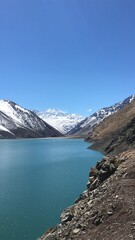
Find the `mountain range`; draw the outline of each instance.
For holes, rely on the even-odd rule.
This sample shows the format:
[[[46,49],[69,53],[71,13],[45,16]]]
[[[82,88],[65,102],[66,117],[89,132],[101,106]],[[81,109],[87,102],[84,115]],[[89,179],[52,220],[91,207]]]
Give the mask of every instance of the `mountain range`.
[[[81,115],[77,114],[69,114],[61,110],[57,109],[48,109],[48,110],[40,112],[39,111],[35,111],[38,116],[46,122],[55,128],[60,132],[63,134],[67,134],[72,129],[80,122],[85,119],[85,117]]]
[[[4,100],[0,100],[0,138],[34,138],[49,137],[53,137],[62,136],[62,134],[51,126],[45,122],[40,118],[33,112],[24,108],[11,101]]]
[[[69,136],[78,136],[85,137],[90,135],[95,127],[99,125],[106,118],[107,118],[113,114],[131,103],[135,97],[135,95],[131,95],[131,96],[122,101],[111,106],[103,108],[99,110],[93,114],[88,117],[83,116],[78,114],[69,114],[63,111],[56,109],[49,109],[45,111],[39,112],[41,111],[31,111],[22,107],[15,103],[11,101],[5,100],[0,100],[0,138],[31,138],[50,137],[54,137],[66,135]]]

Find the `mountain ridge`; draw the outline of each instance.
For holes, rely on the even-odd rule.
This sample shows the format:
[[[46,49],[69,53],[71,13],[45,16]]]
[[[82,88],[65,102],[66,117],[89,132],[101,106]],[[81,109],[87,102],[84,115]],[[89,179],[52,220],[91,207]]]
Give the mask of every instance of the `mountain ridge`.
[[[132,95],[122,101],[111,106],[103,108],[99,110],[93,114],[88,117],[83,116],[78,114],[69,114],[63,111],[56,108],[54,109],[49,109],[45,111],[39,112],[41,111],[34,111],[24,108],[10,100],[0,100],[0,128],[1,138],[6,136],[6,138],[27,137],[34,137],[57,136],[62,136],[62,134],[74,137],[79,136],[84,137],[92,132],[95,127],[99,125],[102,121],[132,102],[135,97],[135,95]]]
[[[61,110],[54,108],[56,109],[48,109],[44,111],[35,111],[38,116],[46,122],[51,125],[63,134],[65,134],[71,130],[74,127],[81,121],[84,119],[85,119],[85,117],[81,115],[72,113],[73,114],[69,114]]]
[[[0,138],[24,138],[24,137],[28,138],[43,137],[58,136],[62,136],[62,134],[58,132],[58,131],[38,117],[35,113],[20,106],[12,101],[6,100],[0,100]]]
[[[135,99],[135,95],[132,95],[122,101],[119,102],[114,104],[115,105],[108,106],[110,107],[105,107],[99,110],[93,114],[86,118],[81,122],[76,125],[75,128],[71,129],[72,130],[68,132],[67,135],[78,135],[85,136],[90,132],[92,132],[93,128],[100,124],[103,120],[121,109],[125,106],[129,104]]]
[[[97,126],[93,129],[93,132],[89,133],[85,140],[89,141],[94,140],[95,143],[91,146],[95,149],[101,149],[107,153],[112,154],[114,154],[114,150],[117,149],[118,152],[119,146],[124,150],[122,151],[127,150],[130,142],[130,148],[134,142],[135,134],[134,136],[135,130],[134,126],[135,124],[135,98],[130,104],[121,109],[113,115],[107,118]]]

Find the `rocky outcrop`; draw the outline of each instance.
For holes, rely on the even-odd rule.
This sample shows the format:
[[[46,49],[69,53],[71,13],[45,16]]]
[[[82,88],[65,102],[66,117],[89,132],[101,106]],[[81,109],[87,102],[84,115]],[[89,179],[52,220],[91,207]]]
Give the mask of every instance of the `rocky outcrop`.
[[[110,159],[109,157],[105,157],[100,161],[102,162],[97,162],[96,166],[95,168],[91,168],[91,170],[89,174],[89,180],[87,184],[87,186],[89,190],[93,190],[97,188],[100,184],[114,173],[117,168],[118,164],[117,162],[117,158]]]

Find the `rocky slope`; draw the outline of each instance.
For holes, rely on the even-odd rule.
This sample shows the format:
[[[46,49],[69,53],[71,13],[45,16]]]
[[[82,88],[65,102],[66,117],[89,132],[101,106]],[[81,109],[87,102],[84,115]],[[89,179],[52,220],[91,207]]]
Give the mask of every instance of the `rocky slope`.
[[[62,134],[38,117],[35,113],[26,109],[25,109],[13,102],[5,100],[0,100],[0,138],[30,138],[43,137],[47,137],[62,136]]]
[[[107,177],[101,180],[98,176],[95,176],[95,181],[99,180],[98,185],[91,189],[89,185],[88,189],[82,195],[74,205],[64,211],[61,215],[61,223],[55,229],[51,229],[47,232],[39,239],[46,240],[79,240],[77,239],[84,240],[120,240],[135,239],[135,150],[130,150],[118,155],[113,158],[103,159],[99,171],[103,171],[104,165],[111,166],[112,162],[116,164],[116,168],[111,176],[107,178]],[[99,169],[99,165],[95,167]]]
[[[86,118],[81,122],[76,125],[75,128],[71,129],[72,130],[68,132],[68,135],[72,135],[85,136],[91,132],[92,132],[94,127],[95,127],[106,118],[123,108],[127,105],[132,102],[132,101],[135,97],[135,95],[131,95],[131,96],[125,99],[125,100],[115,104],[109,107],[103,108]]]
[[[94,144],[94,148],[102,150],[107,155],[99,162],[98,162],[94,168],[90,169],[89,178],[87,185],[87,190],[76,201],[74,205],[64,211],[61,215],[61,223],[55,228],[48,231],[39,239],[46,240],[88,240],[120,240],[135,239],[135,107],[135,100],[130,105],[126,106],[118,112],[103,121],[100,125],[100,130],[98,125],[94,130],[93,136],[89,136],[90,140],[94,136],[95,143]],[[110,124],[108,130],[104,129],[106,124]],[[99,133],[101,129],[103,133]]]
[[[85,119],[85,117],[81,115],[77,114],[69,114],[60,110],[56,109],[48,109],[48,110],[40,112],[39,111],[35,111],[38,116],[46,122],[55,128],[60,132],[63,134],[65,134],[71,130],[73,128],[80,122]]]

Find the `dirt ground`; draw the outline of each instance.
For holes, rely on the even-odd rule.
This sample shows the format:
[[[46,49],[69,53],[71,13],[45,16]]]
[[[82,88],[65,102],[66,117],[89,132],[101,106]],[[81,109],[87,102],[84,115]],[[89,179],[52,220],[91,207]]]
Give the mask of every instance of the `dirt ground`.
[[[123,155],[127,160],[121,164],[115,174],[108,179],[105,184],[107,188],[107,190],[100,200],[95,205],[96,210],[100,211],[102,216],[102,223],[97,226],[93,226],[90,224],[88,229],[86,230],[84,236],[82,233],[79,239],[83,240],[93,240],[91,239],[98,240],[126,240],[135,239],[135,151],[134,150],[130,151],[126,151]],[[73,239],[78,239],[76,237]]]

